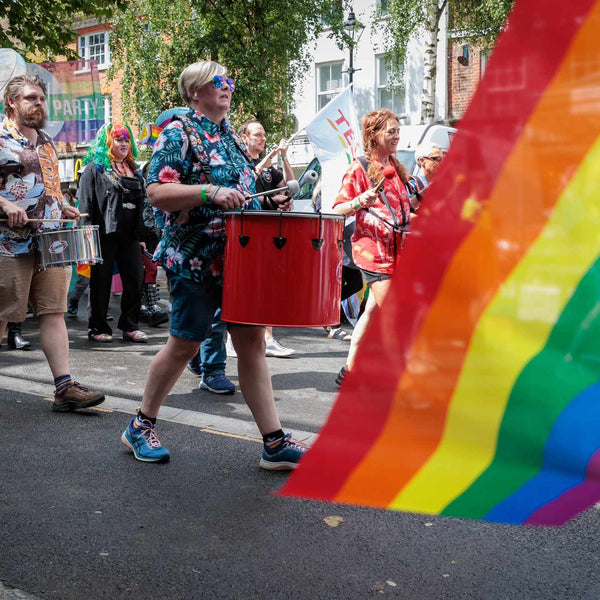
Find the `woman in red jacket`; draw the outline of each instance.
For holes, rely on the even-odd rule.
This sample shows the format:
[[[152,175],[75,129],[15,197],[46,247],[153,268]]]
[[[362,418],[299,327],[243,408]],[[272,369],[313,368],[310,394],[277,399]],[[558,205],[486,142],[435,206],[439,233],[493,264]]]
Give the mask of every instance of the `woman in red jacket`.
[[[361,270],[369,287],[369,297],[364,311],[359,319],[353,332],[350,349],[346,363],[337,376],[336,383],[340,384],[347,371],[352,368],[355,354],[376,306],[380,306],[389,288],[397,257],[403,243],[403,230],[410,222],[411,207],[406,186],[410,182],[405,168],[395,157],[399,139],[399,122],[397,117],[386,108],[365,115],[362,125],[363,144],[365,157],[353,162],[344,177],[341,188],[333,208],[336,213],[347,216],[355,216],[356,224],[352,240],[352,250],[354,262]],[[379,192],[373,189],[383,178],[384,182]]]

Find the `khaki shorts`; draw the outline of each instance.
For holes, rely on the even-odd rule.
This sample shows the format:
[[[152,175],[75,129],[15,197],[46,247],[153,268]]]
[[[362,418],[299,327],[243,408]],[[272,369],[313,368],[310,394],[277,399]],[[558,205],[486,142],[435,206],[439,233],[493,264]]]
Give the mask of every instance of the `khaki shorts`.
[[[25,255],[16,257],[0,257],[0,321],[21,322],[26,319],[28,302],[31,305],[36,315],[65,313],[67,309],[67,299],[71,275],[71,267],[58,267],[40,271],[35,270],[35,255]]]

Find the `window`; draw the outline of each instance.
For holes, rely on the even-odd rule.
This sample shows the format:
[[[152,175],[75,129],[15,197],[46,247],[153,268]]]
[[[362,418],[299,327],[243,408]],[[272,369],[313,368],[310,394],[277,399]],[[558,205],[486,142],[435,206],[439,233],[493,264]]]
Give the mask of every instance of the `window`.
[[[108,32],[100,32],[78,37],[78,50],[81,57],[85,60],[96,60],[98,64],[98,69],[105,69],[109,67],[110,63],[110,53],[108,40],[109,36]]]
[[[317,110],[320,110],[341,91],[343,86],[342,75],[343,62],[336,62],[327,64],[317,65]]]
[[[99,129],[106,123],[111,121],[112,114],[111,95],[107,94],[102,96],[103,106],[103,113],[95,114],[87,103],[85,106],[85,118],[78,122],[78,137],[79,143],[88,144],[94,140]]]
[[[390,0],[377,0],[377,7],[379,16],[387,16],[389,13],[389,4]]]
[[[480,78],[482,78],[485,71],[486,70],[489,56],[489,52],[487,51],[482,51],[480,55]]]
[[[386,64],[384,55],[380,55],[376,57],[377,65],[377,106],[379,108],[386,108],[392,111],[395,115],[400,116],[406,113],[406,93],[404,81],[404,72],[400,76],[400,82],[396,84],[389,83],[389,72]]]

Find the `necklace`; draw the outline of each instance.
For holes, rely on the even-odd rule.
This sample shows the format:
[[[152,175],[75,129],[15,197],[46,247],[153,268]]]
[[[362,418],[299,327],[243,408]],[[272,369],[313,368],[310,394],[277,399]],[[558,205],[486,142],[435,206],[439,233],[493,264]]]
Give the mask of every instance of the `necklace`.
[[[127,163],[114,161],[113,164],[114,168],[116,172],[123,176],[127,176],[128,172],[128,170],[126,164]]]

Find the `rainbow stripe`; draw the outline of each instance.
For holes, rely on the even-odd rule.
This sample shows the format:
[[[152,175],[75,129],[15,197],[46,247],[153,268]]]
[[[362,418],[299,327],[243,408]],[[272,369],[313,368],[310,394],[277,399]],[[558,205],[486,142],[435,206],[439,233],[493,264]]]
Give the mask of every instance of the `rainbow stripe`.
[[[142,131],[140,136],[139,143],[151,146],[153,146],[158,138],[162,129],[153,124],[149,123],[145,123],[142,128]]]
[[[519,0],[508,28],[498,44],[483,81],[455,137],[452,148],[426,198],[425,217],[419,218],[397,268],[403,275],[394,279],[389,295],[362,342],[355,369],[349,375],[321,436],[283,489],[283,494],[388,508],[512,523],[562,524],[600,499],[600,128],[600,0],[546,1],[542,12],[534,0]]]

